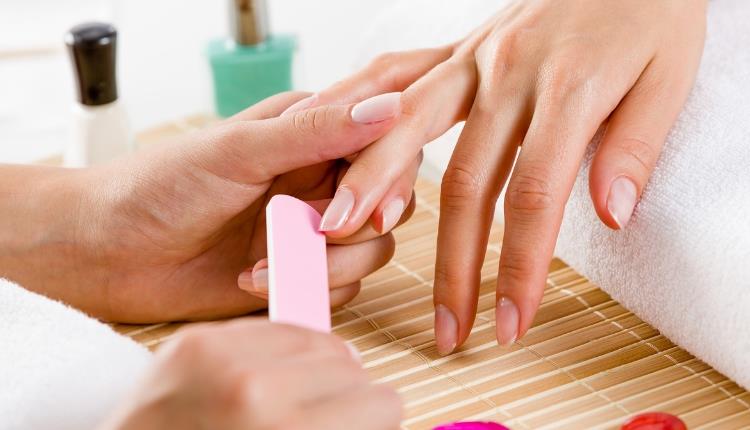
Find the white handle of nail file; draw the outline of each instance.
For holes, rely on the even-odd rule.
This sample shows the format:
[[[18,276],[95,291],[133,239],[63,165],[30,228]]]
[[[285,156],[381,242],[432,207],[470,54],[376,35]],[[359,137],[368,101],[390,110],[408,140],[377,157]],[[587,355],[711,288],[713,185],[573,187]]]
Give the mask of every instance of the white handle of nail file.
[[[266,208],[269,284],[269,317],[272,322],[287,323],[323,332],[331,332],[330,297],[328,279],[325,235],[318,230],[321,216],[317,211],[304,202],[293,197],[285,195],[276,195],[270,201]]]

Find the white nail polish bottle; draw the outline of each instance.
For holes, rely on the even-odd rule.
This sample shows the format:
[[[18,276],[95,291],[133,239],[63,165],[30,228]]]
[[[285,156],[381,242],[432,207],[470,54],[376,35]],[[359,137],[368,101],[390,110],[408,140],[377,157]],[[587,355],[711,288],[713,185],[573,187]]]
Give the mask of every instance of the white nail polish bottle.
[[[74,68],[78,100],[74,105],[72,111],[72,135],[64,154],[63,160],[66,167],[83,167],[103,163],[132,151],[133,145],[126,112],[118,100],[116,76],[116,53],[117,31],[112,25],[101,23],[85,23],[72,28],[65,38]]]

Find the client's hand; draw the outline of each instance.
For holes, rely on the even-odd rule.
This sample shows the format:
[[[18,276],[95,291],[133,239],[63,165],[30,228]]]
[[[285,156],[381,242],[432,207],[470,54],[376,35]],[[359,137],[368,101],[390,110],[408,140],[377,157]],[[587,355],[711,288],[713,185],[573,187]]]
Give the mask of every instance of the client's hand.
[[[328,230],[331,237],[345,237],[360,228],[373,211],[389,202],[388,190],[422,146],[462,120],[467,122],[443,179],[434,295],[438,351],[448,353],[467,339],[475,319],[482,265],[496,201],[506,182],[505,225],[496,296],[497,339],[508,345],[527,331],[539,306],[565,205],[588,144],[603,124],[607,127],[592,164],[590,183],[591,196],[598,215],[612,229],[625,228],[661,151],[662,145],[692,86],[703,48],[706,0],[540,0],[514,2],[464,39],[445,47],[384,55],[362,71],[316,96],[315,102],[323,104],[336,100],[354,101],[388,91],[403,91],[403,116],[398,125],[383,138],[362,152],[344,177],[334,200],[354,201],[346,222]]]
[[[0,250],[0,276],[4,275],[33,290],[64,301],[106,320],[140,323],[180,319],[206,319],[240,314],[265,307],[263,276],[256,276],[257,286],[248,274],[238,275],[266,257],[264,207],[273,194],[289,194],[313,203],[321,212],[327,207],[338,183],[350,164],[342,159],[354,155],[392,128],[400,112],[399,95],[379,97],[353,105],[329,106],[278,116],[289,106],[306,95],[299,93],[286,93],[267,100],[214,127],[188,135],[181,141],[139,153],[116,164],[81,170],[50,169],[23,176],[19,173],[6,175],[33,190],[44,189],[46,198],[18,217],[18,230],[29,230],[28,240],[15,240],[24,252],[9,253],[6,249]],[[360,279],[385,264],[391,258],[395,244],[389,230],[413,211],[412,190],[415,173],[411,173],[394,187],[407,209],[387,223],[368,223],[348,238],[328,241],[329,271],[333,306],[347,302],[358,292]],[[26,206],[37,193],[26,191],[25,198],[19,194],[19,202]],[[255,292],[256,297],[238,288],[238,278],[243,289]],[[8,166],[2,173],[22,169]],[[6,230],[14,230],[12,221]]]
[[[223,429],[347,430],[355,427],[359,430],[391,430],[399,428],[402,404],[397,394],[387,387],[372,384],[349,348],[339,338],[290,326],[265,323],[258,320],[238,320],[188,330],[157,353],[156,362],[136,389],[119,409],[100,426],[100,430],[201,429]]]

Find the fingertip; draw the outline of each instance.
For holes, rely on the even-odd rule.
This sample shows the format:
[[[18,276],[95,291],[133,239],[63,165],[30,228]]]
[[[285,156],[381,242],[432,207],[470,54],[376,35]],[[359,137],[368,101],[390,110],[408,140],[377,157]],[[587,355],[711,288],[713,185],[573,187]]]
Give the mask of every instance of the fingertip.
[[[237,283],[239,288],[244,291],[249,292],[253,292],[252,270],[245,270],[238,276]]]
[[[380,214],[379,230],[381,234],[385,234],[395,228],[401,219],[405,208],[405,204],[402,198],[397,197],[385,204]]]
[[[504,347],[508,347],[514,343],[519,337],[520,313],[518,307],[510,297],[506,296],[501,296],[496,305],[495,313],[496,319],[496,335],[499,345]]]
[[[589,183],[590,196],[597,215],[604,225],[613,230],[622,230],[629,224],[639,199],[639,186],[629,174],[613,172],[600,166],[601,162],[592,167]]]
[[[601,157],[601,144],[599,149],[592,160],[589,175],[589,192],[592,203],[598,218],[607,227],[613,230],[618,230],[619,226],[617,222],[612,216],[607,207],[610,186],[616,175],[613,173],[611,168],[607,165],[606,160]]]
[[[268,258],[263,258],[255,263],[253,267],[245,270],[239,274],[237,282],[240,289],[257,297],[266,298],[268,291]]]
[[[457,318],[454,312],[444,304],[437,304],[435,307],[435,317],[434,326],[436,342],[436,348],[439,355],[444,356],[451,354],[458,345],[458,332],[459,328]]]
[[[319,231],[328,234],[334,235],[342,229],[348,221],[356,203],[356,198],[352,190],[345,186],[340,186],[334,196],[324,213],[321,219],[319,227]]]

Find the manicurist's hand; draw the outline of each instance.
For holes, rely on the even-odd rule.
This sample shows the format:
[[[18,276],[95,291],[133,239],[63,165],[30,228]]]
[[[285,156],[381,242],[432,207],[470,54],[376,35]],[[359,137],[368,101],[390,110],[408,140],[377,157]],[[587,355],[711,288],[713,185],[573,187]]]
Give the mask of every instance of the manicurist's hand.
[[[186,136],[178,142],[145,150],[111,165],[79,170],[18,166],[0,166],[0,196],[4,225],[0,239],[0,274],[30,289],[67,302],[101,319],[138,323],[182,319],[207,319],[246,313],[266,306],[267,277],[263,268],[266,255],[264,207],[274,194],[288,194],[310,202],[322,213],[328,207],[338,182],[349,167],[347,160],[392,129],[401,111],[398,93],[349,105],[326,106],[280,115],[287,108],[307,95],[289,92],[267,100],[218,125]],[[404,206],[393,217],[383,212],[344,239],[329,239],[328,260],[333,306],[347,302],[358,292],[360,279],[382,266],[391,258],[395,244],[389,230],[412,214],[412,190],[417,165],[392,187]]]
[[[565,0],[513,1],[473,33],[450,46],[382,55],[364,70],[315,96],[314,105],[339,100],[352,102],[381,93],[402,90],[402,119],[386,136],[361,152],[342,180],[331,208],[343,207],[338,201],[354,201],[345,223],[329,230],[330,237],[344,237],[360,229],[373,211],[389,203],[388,191],[423,145],[463,119],[467,121],[443,179],[434,294],[437,347],[445,355],[467,339],[475,317],[482,264],[496,200],[506,185],[505,228],[497,287],[496,327],[498,342],[508,345],[528,330],[539,305],[564,208],[588,144],[602,125],[606,129],[591,166],[590,187],[592,202],[602,222],[612,229],[625,229],[662,149],[662,145],[692,86],[703,48],[706,0]]]
[[[100,430],[130,430],[171,429],[264,430],[273,429],[296,430],[331,430],[356,428],[360,430],[394,430],[399,428],[401,403],[396,393],[387,387],[372,384],[352,351],[337,337],[290,326],[271,324],[258,320],[247,319],[189,329],[158,351],[155,362],[137,388],[115,412],[100,426]]]

